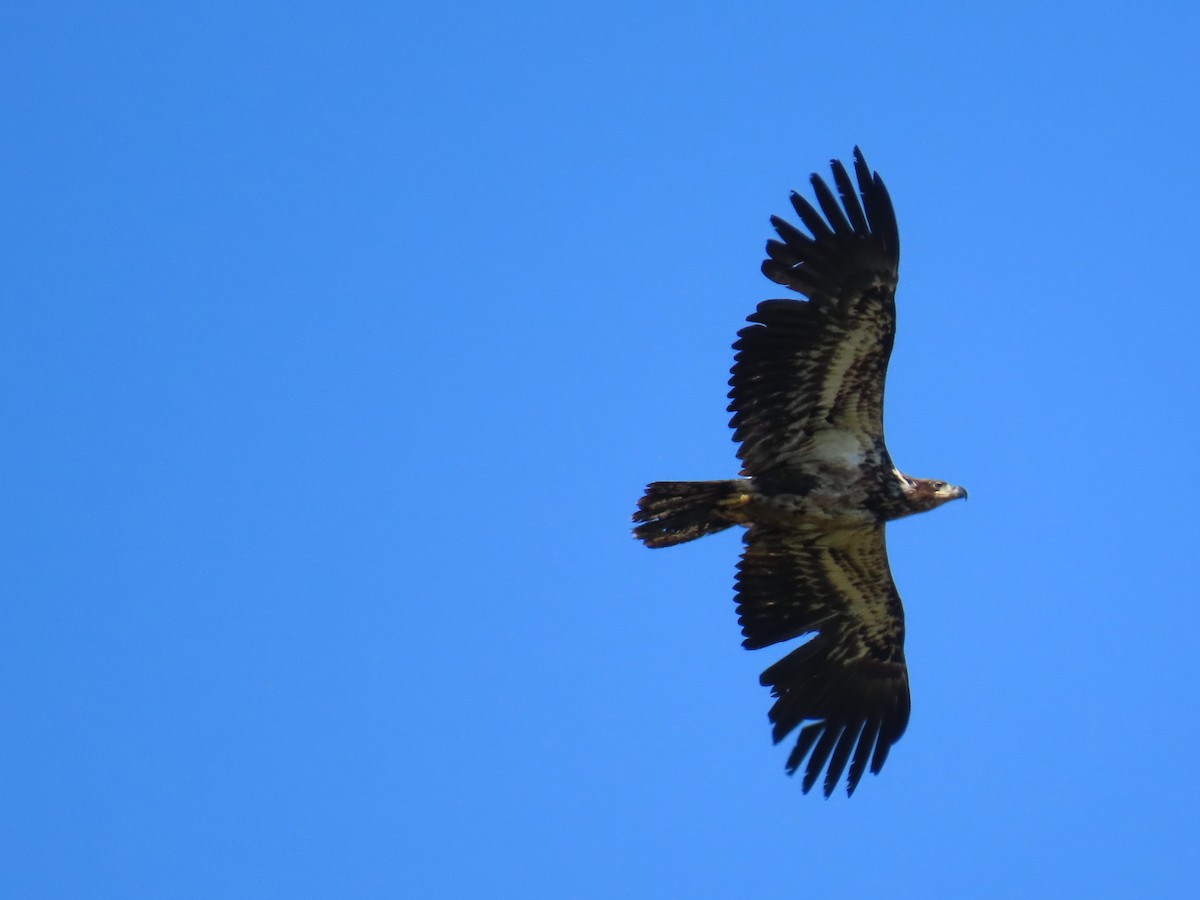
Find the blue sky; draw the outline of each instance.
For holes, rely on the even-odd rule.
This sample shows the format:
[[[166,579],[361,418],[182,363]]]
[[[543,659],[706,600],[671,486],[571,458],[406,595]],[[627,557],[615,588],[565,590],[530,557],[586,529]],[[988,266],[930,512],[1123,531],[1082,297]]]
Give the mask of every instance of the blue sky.
[[[0,894],[25,897],[1167,896],[1188,889],[1197,838],[1196,608],[1197,119],[1194,4],[1137,4],[586,4],[8,4],[0,13],[0,244],[3,254],[0,702]],[[770,738],[759,672],[779,654],[742,651],[731,597],[737,534],[652,553],[630,540],[627,519],[645,481],[733,475],[725,396],[733,334],[758,301],[781,292],[757,272],[772,213],[787,213],[787,193],[858,143],[889,184],[903,236],[898,332],[885,409],[890,449],[904,470],[967,485],[972,499],[891,527],[888,548],[906,610],[914,715],[881,776],[866,778],[852,799],[803,796]]]

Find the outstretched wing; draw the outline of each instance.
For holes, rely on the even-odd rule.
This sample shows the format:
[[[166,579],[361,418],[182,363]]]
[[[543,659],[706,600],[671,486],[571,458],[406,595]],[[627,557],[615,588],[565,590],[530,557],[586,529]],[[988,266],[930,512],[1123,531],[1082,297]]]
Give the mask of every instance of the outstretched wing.
[[[736,584],[739,619],[746,649],[755,649],[808,634],[814,636],[762,673],[761,681],[777,699],[769,713],[776,744],[804,724],[786,765],[790,775],[807,759],[802,786],[806,794],[825,770],[824,793],[828,798],[848,765],[847,792],[852,794],[869,763],[872,773],[879,773],[891,746],[902,736],[909,718],[910,696],[903,650],[905,616],[888,567],[882,524],[812,534],[753,526],[747,533]]]
[[[894,292],[897,280],[899,249],[897,226],[890,198],[880,177],[871,173],[859,149],[854,150],[854,167],[862,202],[841,162],[833,161],[832,171],[840,202],[821,178],[814,174],[811,181],[821,212],[795,192],[790,199],[809,234],[774,216],[771,221],[781,240],[769,240],[762,270],[769,278],[809,298],[803,300],[769,300],[760,304],[736,343],[729,404],[744,475],[759,476],[792,467],[813,455],[813,436],[822,431],[844,432],[857,441],[859,449],[883,448],[882,404],[885,376],[895,331]],[[831,442],[845,454],[845,440]]]

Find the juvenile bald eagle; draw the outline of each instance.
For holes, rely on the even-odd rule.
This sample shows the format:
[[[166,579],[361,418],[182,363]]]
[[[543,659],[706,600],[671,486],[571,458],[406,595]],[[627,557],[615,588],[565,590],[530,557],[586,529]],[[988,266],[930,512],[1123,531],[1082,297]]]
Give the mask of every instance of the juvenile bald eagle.
[[[887,562],[884,523],[967,496],[965,489],[941,481],[908,477],[894,466],[884,443],[882,412],[885,377],[894,337],[899,245],[895,214],[885,185],[855,147],[854,164],[858,192],[840,161],[832,161],[833,180],[841,203],[818,174],[810,178],[820,211],[795,192],[790,199],[808,234],[776,216],[770,220],[780,240],[769,240],[762,273],[808,299],[773,299],[760,303],[734,345],[729,412],[744,476],[733,480],[650,483],[634,515],[636,537],[652,548],[675,545],[740,524],[746,528],[736,580],[736,603],[746,649],[756,649],[808,635],[808,639],[766,670],[760,679],[776,699],[769,713],[775,743],[801,728],[786,765],[790,775],[804,764],[803,790],[807,793],[824,771],[823,793],[828,798],[848,765],[847,794],[852,794],[868,766],[877,774],[910,719],[910,694],[904,655],[904,614]]]

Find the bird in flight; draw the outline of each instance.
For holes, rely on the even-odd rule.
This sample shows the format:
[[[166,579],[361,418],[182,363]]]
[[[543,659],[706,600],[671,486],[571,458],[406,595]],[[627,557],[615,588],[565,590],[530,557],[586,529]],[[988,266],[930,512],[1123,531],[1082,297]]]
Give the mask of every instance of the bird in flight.
[[[910,720],[910,693],[904,654],[904,612],[888,566],[884,523],[968,496],[965,490],[942,480],[910,477],[895,468],[884,442],[882,411],[886,371],[894,340],[899,244],[894,209],[884,184],[855,147],[853,167],[858,190],[840,161],[831,162],[834,190],[817,174],[810,176],[817,207],[795,192],[790,199],[805,231],[776,216],[770,220],[780,240],[769,240],[761,270],[768,278],[807,299],[771,299],[760,303],[734,344],[729,411],[742,469],[735,480],[649,483],[633,517],[635,537],[651,548],[675,545],[740,524],[745,530],[736,579],[737,612],[747,650],[808,637],[763,673],[760,680],[775,697],[769,715],[776,744],[800,728],[786,765],[789,775],[804,767],[802,787],[806,794],[824,773],[823,792],[828,798],[846,771],[846,792],[851,795],[868,767],[877,774]]]

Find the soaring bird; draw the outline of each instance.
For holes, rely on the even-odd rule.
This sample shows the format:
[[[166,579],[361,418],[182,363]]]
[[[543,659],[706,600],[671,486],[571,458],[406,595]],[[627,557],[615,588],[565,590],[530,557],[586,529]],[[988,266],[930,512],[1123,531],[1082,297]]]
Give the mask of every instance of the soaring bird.
[[[740,524],[745,530],[736,579],[737,612],[747,650],[808,637],[760,676],[775,698],[769,713],[776,744],[800,728],[786,765],[789,775],[804,767],[802,787],[806,794],[824,773],[823,792],[828,798],[846,771],[846,792],[852,795],[867,767],[877,774],[910,720],[910,692],[904,653],[904,612],[888,566],[884,523],[966,497],[967,491],[944,481],[911,477],[895,468],[884,442],[882,411],[886,371],[894,340],[899,243],[894,209],[884,184],[855,147],[853,165],[858,190],[840,161],[830,163],[836,194],[818,174],[810,179],[817,207],[795,192],[790,199],[805,231],[776,216],[770,219],[779,239],[768,241],[762,271],[768,278],[807,299],[771,299],[760,303],[735,341],[729,409],[742,470],[735,480],[649,483],[633,517],[635,537],[651,548],[675,545]]]

